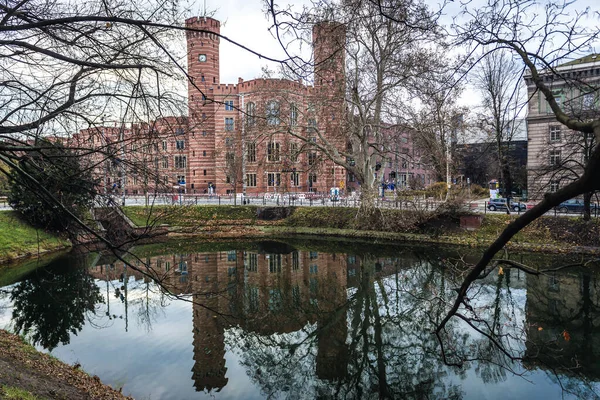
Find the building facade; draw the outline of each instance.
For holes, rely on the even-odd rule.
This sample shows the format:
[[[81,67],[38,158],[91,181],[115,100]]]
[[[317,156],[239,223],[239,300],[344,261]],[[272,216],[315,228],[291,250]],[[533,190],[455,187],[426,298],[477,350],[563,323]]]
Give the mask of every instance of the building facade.
[[[578,178],[583,170],[583,166],[595,143],[593,136],[570,130],[556,120],[543,94],[539,93],[530,75],[525,77],[529,97],[527,124],[528,140],[527,175],[528,197],[532,199],[541,199],[546,192],[554,192]],[[541,73],[544,83],[550,87],[559,105],[565,113],[583,120],[598,116],[598,88],[600,84],[600,55],[593,54],[556,67],[553,71]]]
[[[323,152],[321,145],[343,149],[347,147],[345,91],[345,49],[346,33],[344,25],[328,21],[315,24],[312,33],[314,66],[308,75],[313,84],[284,79],[238,79],[238,83],[222,83],[220,77],[220,21],[206,17],[194,17],[186,20],[188,88],[188,116],[162,118],[158,120],[125,127],[102,126],[83,130],[73,136],[73,146],[91,149],[88,161],[103,191],[113,194],[141,195],[147,193],[177,193],[217,195],[309,192],[328,193],[333,186],[347,192],[360,190],[360,182],[343,167],[335,164]],[[427,157],[412,145],[411,133],[400,133],[390,126],[385,133],[388,143],[394,143],[388,157],[383,156],[375,173],[377,180],[390,189],[419,189],[434,182],[436,177],[427,163]]]
[[[345,170],[322,156],[305,142],[319,142],[321,135],[334,143],[337,135],[342,141],[341,128],[344,106],[344,54],[345,30],[343,25],[329,22],[315,24],[313,31],[313,40],[315,65],[313,87],[301,82],[281,79],[256,79],[248,81],[239,78],[237,84],[220,83],[219,67],[220,22],[211,18],[195,17],[186,20],[186,27],[201,30],[187,32],[188,67],[189,132],[187,137],[188,161],[184,167],[186,191],[192,193],[243,193],[252,194],[270,192],[323,192],[345,180]]]

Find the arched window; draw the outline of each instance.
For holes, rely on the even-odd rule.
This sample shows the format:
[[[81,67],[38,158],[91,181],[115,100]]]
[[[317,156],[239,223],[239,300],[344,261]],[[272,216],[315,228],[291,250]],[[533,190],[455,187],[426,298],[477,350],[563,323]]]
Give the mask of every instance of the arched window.
[[[255,124],[255,118],[256,112],[255,114],[256,109],[255,104],[256,103],[250,102],[246,104],[246,116],[247,126],[251,126]]]
[[[275,101],[276,100],[272,100],[268,102],[266,109],[266,116],[267,124],[270,125],[279,125],[280,123],[280,109],[279,102]]]

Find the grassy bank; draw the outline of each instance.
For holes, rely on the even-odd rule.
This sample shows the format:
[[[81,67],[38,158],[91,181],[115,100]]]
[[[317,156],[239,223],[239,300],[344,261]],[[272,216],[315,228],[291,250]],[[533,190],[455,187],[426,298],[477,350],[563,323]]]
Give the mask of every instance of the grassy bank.
[[[256,221],[256,207],[244,206],[234,206],[224,205],[222,206],[166,206],[144,207],[134,207],[130,206],[124,207],[124,211],[131,221],[139,226],[153,226],[166,224],[170,226],[189,227],[210,222],[216,222],[225,220],[236,221],[234,220]]]
[[[357,209],[341,207],[303,207],[293,208],[291,214],[286,218],[275,221],[265,221],[257,219],[258,207],[246,206],[196,206],[180,207],[165,206],[149,210],[142,207],[127,207],[125,211],[138,225],[143,226],[149,221],[169,225],[172,232],[193,232],[201,234],[210,232],[211,237],[270,237],[298,235],[313,235],[333,237],[361,238],[391,241],[405,241],[477,246],[488,246],[517,215],[491,214],[483,215],[482,227],[471,232],[460,228],[460,214],[455,213],[437,214],[391,209],[382,210],[367,221],[357,215]],[[579,218],[559,217],[544,217],[531,224],[514,237],[508,246],[525,250],[563,252],[580,251],[593,252],[600,247],[600,222],[596,219],[587,222]]]
[[[17,213],[12,211],[2,211],[0,215],[0,262],[6,262],[21,257],[43,253],[69,247],[70,243],[66,240],[51,234],[34,228],[28,225],[19,218]]]
[[[0,398],[15,399],[45,399],[49,398],[66,399],[122,399],[126,398],[119,392],[101,383],[97,376],[92,377],[75,366],[70,366],[47,354],[41,353],[18,336],[0,329]]]

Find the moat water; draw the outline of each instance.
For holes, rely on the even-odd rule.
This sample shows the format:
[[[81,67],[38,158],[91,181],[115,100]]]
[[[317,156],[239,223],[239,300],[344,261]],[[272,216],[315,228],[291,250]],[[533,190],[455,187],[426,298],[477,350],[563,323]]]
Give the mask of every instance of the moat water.
[[[226,399],[303,398],[530,399],[597,398],[600,390],[600,275],[592,268],[570,268],[534,276],[515,269],[495,270],[470,291],[468,320],[453,318],[441,336],[444,351],[433,332],[454,299],[460,278],[460,261],[475,261],[478,255],[473,249],[436,250],[414,246],[394,247],[356,242],[298,240],[283,242],[198,243],[179,242],[135,248],[132,255],[123,256],[131,265],[114,256],[91,253],[84,256],[65,256],[0,289],[0,328],[23,334],[41,350],[47,351],[68,364],[79,363],[86,372],[138,399],[192,399],[212,397]],[[573,262],[565,258],[513,254],[513,259],[536,268],[553,268]]]

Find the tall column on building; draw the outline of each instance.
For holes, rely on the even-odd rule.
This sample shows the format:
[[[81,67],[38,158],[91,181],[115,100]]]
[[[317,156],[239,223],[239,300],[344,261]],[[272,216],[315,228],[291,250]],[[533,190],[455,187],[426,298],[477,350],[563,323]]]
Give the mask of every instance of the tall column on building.
[[[209,184],[215,184],[215,169],[214,162],[215,140],[215,115],[218,107],[214,102],[214,89],[220,82],[219,67],[220,22],[214,19],[205,17],[194,17],[186,20],[186,28],[198,29],[199,31],[187,31],[188,72],[190,79],[188,83],[188,98],[190,131],[188,164],[189,168],[188,188],[197,193],[201,193],[205,190],[209,191]]]
[[[329,142],[333,144],[339,149],[346,149],[346,139],[344,135],[345,86],[345,58],[346,28],[344,24],[330,21],[324,21],[314,25],[313,30],[314,86],[315,104],[317,108],[319,129],[324,129]],[[328,187],[345,187],[346,174],[345,169],[330,162],[326,162],[320,174],[326,183]]]

